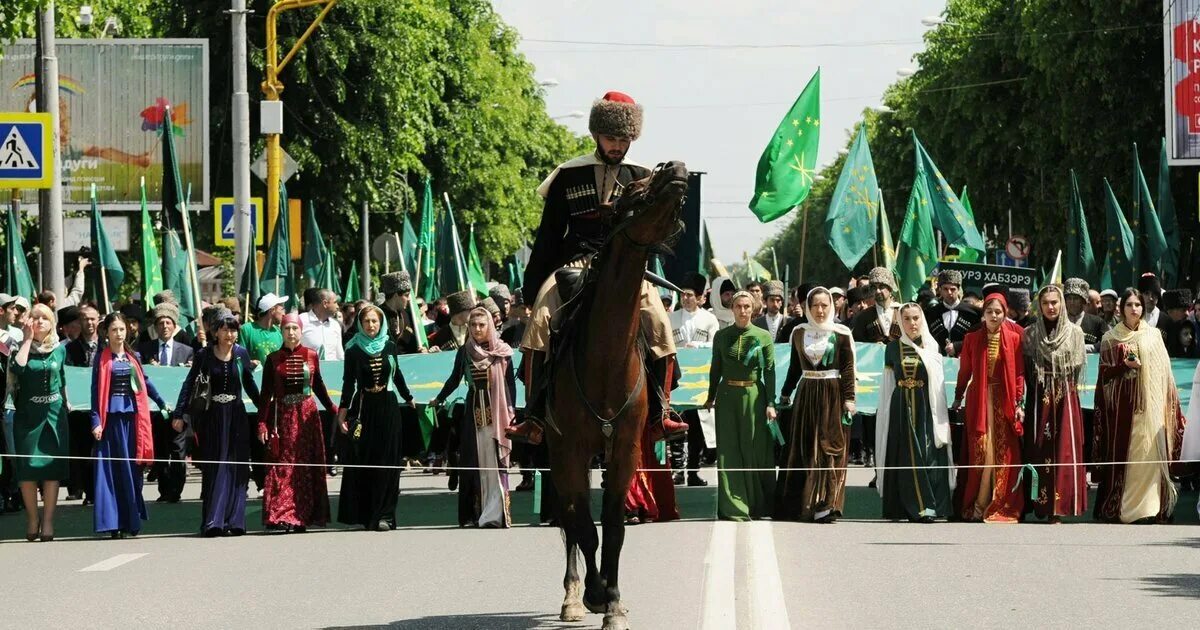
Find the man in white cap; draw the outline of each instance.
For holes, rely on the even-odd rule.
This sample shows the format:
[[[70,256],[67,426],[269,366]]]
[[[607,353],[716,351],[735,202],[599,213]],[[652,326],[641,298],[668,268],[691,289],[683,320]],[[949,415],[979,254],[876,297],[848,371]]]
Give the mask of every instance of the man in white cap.
[[[282,332],[279,326],[284,314],[284,306],[289,298],[268,293],[260,297],[255,309],[255,319],[242,325],[239,330],[239,343],[248,350],[253,364],[258,365],[264,363],[267,356],[281,348],[283,344]]]

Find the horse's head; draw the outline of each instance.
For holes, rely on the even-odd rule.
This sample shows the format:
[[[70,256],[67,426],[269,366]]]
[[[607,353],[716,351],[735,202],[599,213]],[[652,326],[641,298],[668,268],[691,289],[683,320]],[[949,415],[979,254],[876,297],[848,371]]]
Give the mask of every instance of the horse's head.
[[[684,227],[680,221],[682,206],[688,185],[688,170],[683,162],[672,161],[658,165],[650,176],[631,183],[624,191],[615,206],[615,219],[618,223],[613,234],[622,234],[639,247],[649,247],[671,241],[681,233]]]

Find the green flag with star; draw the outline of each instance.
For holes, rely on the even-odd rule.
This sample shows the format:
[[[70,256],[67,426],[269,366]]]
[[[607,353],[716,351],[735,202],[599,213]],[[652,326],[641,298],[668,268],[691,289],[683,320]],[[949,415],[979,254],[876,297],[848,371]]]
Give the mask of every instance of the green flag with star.
[[[420,228],[418,238],[417,269],[411,274],[420,296],[424,298],[428,304],[432,302],[440,295],[437,280],[438,273],[437,254],[437,232],[436,211],[430,178],[426,177],[424,184],[424,190],[420,220]]]
[[[879,207],[879,189],[866,135],[865,121],[859,129],[845,160],[824,224],[827,241],[847,269],[852,270],[877,241],[875,226]]]
[[[1089,231],[1075,172],[1072,168],[1070,172],[1071,187],[1067,243],[1067,247],[1064,253],[1063,266],[1065,276],[1069,278],[1081,278],[1092,284],[1097,282],[1096,263],[1092,247]]]
[[[1135,238],[1135,271],[1139,274],[1146,272],[1152,272],[1162,278],[1164,264],[1168,256],[1168,247],[1158,215],[1140,164],[1136,142],[1133,146],[1133,209],[1131,214]]]
[[[1178,285],[1181,245],[1180,228],[1175,210],[1170,184],[1170,174],[1167,159],[1165,137],[1160,152],[1160,160],[1157,184],[1157,208],[1162,229],[1167,244],[1168,252],[1167,258],[1163,264],[1164,280],[1169,287],[1174,287]]]
[[[1107,236],[1106,243],[1106,251],[1107,287],[1102,277],[1102,288],[1112,288],[1119,292],[1128,287],[1136,286],[1136,280],[1132,258],[1134,251],[1134,236],[1106,177],[1105,179]]]
[[[897,254],[893,238],[890,231],[890,226],[886,211],[886,206],[880,190],[879,198],[880,202],[880,209],[879,216],[880,220],[879,229],[879,240],[881,251],[881,261],[882,265],[894,274],[896,273],[896,258]]]
[[[142,287],[144,299],[148,302],[152,296],[163,290],[162,259],[159,254],[156,238],[148,209],[145,180],[143,176],[140,182],[141,199],[140,203],[141,215],[141,243],[143,252],[142,265],[143,286]]]
[[[970,263],[978,263],[983,259],[986,252],[981,250],[976,250],[968,248],[959,248],[958,258],[959,262]],[[968,194],[967,186],[964,186],[960,196],[960,200],[968,218],[973,225],[974,219],[973,211]]]
[[[805,200],[814,181],[820,126],[820,72],[819,68],[778,126],[758,162],[754,194],[749,204],[751,211],[764,223],[778,219]]]
[[[899,292],[902,300],[914,300],[917,292],[927,281],[938,260],[937,245],[933,229],[931,206],[931,193],[928,188],[928,178],[918,172],[914,180],[899,238],[899,246],[897,251],[895,273],[898,277]]]
[[[985,251],[985,245],[972,215],[963,205],[913,131],[912,137],[916,152],[916,176],[924,180],[925,189],[929,192],[929,199],[932,223],[935,228],[943,233],[947,245],[963,250],[975,250],[981,254]]]

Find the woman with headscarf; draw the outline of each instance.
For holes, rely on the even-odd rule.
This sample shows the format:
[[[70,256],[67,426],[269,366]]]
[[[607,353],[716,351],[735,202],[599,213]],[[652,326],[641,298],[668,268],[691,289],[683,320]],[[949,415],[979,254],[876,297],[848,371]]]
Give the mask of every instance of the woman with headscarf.
[[[960,469],[955,494],[955,505],[960,519],[975,522],[1018,522],[1024,506],[1020,482],[1013,483],[1021,474],[1021,437],[1023,433],[1024,362],[1022,352],[1022,332],[1019,326],[1007,322],[1008,300],[1000,293],[988,293],[983,302],[983,326],[967,334],[963,341],[953,409],[961,408],[965,392],[966,407],[963,450],[965,467]]]
[[[258,418],[257,438],[266,448],[266,460],[276,465],[269,466],[264,483],[262,516],[264,525],[270,530],[302,533],[309,526],[327,525],[330,510],[327,493],[323,428],[317,405],[318,400],[330,413],[337,414],[322,377],[317,352],[301,344],[303,322],[298,314],[285,314],[281,321],[282,347],[265,357],[262,388],[263,406]]]
[[[1023,342],[1030,393],[1026,398],[1025,418],[1028,424],[1024,446],[1024,460],[1033,466],[1037,474],[1029,476],[1027,483],[1037,482],[1037,491],[1026,504],[1026,510],[1051,523],[1061,523],[1061,516],[1077,516],[1086,512],[1088,496],[1084,458],[1084,438],[1081,407],[1077,387],[1079,376],[1085,364],[1084,330],[1065,316],[1065,293],[1059,285],[1048,285],[1037,294],[1040,316],[1025,329]]]
[[[340,431],[348,436],[348,450],[339,503],[338,522],[351,525],[362,525],[366,530],[385,531],[395,529],[402,453],[401,446],[401,401],[415,409],[415,404],[398,365],[399,347],[389,339],[384,312],[375,305],[365,304],[357,315],[357,332],[348,346],[344,365],[343,398],[337,417]]]
[[[457,352],[453,369],[439,393],[429,404],[435,407],[440,406],[453,394],[465,377],[469,379],[464,411],[459,429],[458,466],[479,469],[459,471],[459,525],[489,528],[505,528],[510,526],[508,474],[511,443],[504,433],[515,417],[515,380],[511,347],[499,339],[491,314],[485,307],[477,306],[468,315],[468,340]]]
[[[849,327],[834,323],[833,299],[829,289],[817,286],[806,294],[805,309],[808,320],[793,331],[791,338],[791,359],[781,395],[785,404],[796,389],[789,434],[785,442],[786,455],[776,488],[775,518],[830,523],[841,517],[844,505],[850,429],[856,409],[856,365],[854,344]]]
[[[36,304],[30,311],[22,328],[24,338],[9,365],[7,383],[15,409],[13,420],[14,455],[14,478],[19,484],[27,520],[26,541],[40,540],[47,542],[54,539],[54,517],[60,481],[68,477],[68,460],[62,458],[69,455],[65,377],[65,347],[59,344],[54,313],[46,305]],[[39,486],[43,497],[43,509],[40,515],[37,506]]]
[[[755,300],[750,292],[738,291],[729,302],[734,317],[733,324],[718,331],[714,339],[710,371],[710,384],[705,408],[715,409],[718,478],[717,513],[721,520],[746,521],[771,516],[775,484],[772,431],[776,418],[774,401],[775,385],[775,363],[773,341],[768,332],[751,324]]]
[[[1169,462],[1179,461],[1186,424],[1180,410],[1178,393],[1161,333],[1142,319],[1144,306],[1141,294],[1136,290],[1127,288],[1119,302],[1120,322],[1102,337],[1099,376],[1095,394],[1094,478],[1099,481],[1093,517],[1104,522],[1139,523],[1165,522],[1171,518],[1179,493],[1170,478]],[[1107,462],[1130,462],[1125,464],[1103,465]]]
[[[183,384],[175,411],[174,430],[182,432],[185,424],[190,425],[197,443],[195,457],[201,470],[202,536],[209,537],[226,535],[237,536],[245,533],[245,511],[250,469],[251,430],[243,397],[247,394],[257,409],[263,409],[259,389],[252,372],[251,359],[247,350],[236,343],[241,322],[227,309],[222,307],[211,316],[211,335],[216,342],[203,348],[194,356],[191,368]],[[192,402],[199,380],[208,382],[209,397]]]
[[[143,496],[143,468],[155,459],[153,434],[149,404],[152,399],[163,414],[170,413],[167,404],[144,372],[141,362],[127,342],[128,327],[126,317],[113,312],[101,322],[100,331],[108,343],[99,353],[93,365],[91,418],[92,434],[95,440],[95,483],[94,530],[98,533],[108,532],[112,538],[137,535],[148,516]]]
[[[877,471],[877,490],[882,499],[882,517],[891,520],[907,519],[914,522],[931,523],[937,518],[947,517],[952,511],[953,476],[949,467],[951,446],[950,423],[945,394],[943,360],[937,342],[930,332],[920,304],[910,302],[900,307],[901,336],[886,347],[877,418],[876,451],[882,470]]]

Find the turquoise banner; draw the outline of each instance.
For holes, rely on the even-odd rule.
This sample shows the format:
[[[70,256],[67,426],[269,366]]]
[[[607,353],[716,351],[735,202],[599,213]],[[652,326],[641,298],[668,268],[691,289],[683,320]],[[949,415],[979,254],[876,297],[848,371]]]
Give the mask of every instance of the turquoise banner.
[[[420,355],[407,355],[400,357],[399,362],[407,382],[417,402],[423,404],[436,396],[452,369],[455,353],[448,352]],[[709,384],[709,363],[712,351],[701,349],[681,349],[678,356],[682,377],[681,385],[673,394],[674,407],[690,408],[702,405],[706,397]],[[877,344],[857,344],[858,374],[857,392],[859,410],[870,413],[876,410],[885,346]],[[187,368],[176,368],[147,366],[146,373],[168,402],[174,406],[182,384],[188,372]],[[67,368],[68,399],[72,409],[90,409],[91,370],[86,368]],[[1185,411],[1190,399],[1193,376],[1197,366],[1197,360],[1177,359],[1172,361],[1172,369]],[[1088,355],[1083,381],[1079,387],[1083,408],[1092,408],[1098,371],[1098,355]],[[335,402],[339,402],[342,385],[342,362],[321,362],[322,374]],[[777,375],[777,390],[782,388],[790,360],[790,350],[786,344],[776,345]],[[946,363],[946,401],[952,401],[958,368],[957,359],[948,359]],[[465,397],[466,386],[462,385],[450,398]],[[518,407],[524,404],[523,389],[518,383]]]

